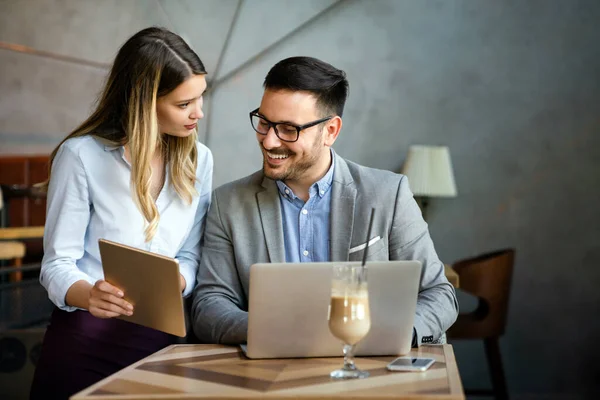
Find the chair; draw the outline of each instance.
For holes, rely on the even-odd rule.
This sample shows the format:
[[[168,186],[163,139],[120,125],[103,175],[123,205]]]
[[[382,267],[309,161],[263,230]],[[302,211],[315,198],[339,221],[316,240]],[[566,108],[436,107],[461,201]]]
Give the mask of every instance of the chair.
[[[508,399],[508,394],[499,345],[499,338],[504,334],[506,325],[509,297],[515,253],[514,248],[502,250],[459,261],[452,265],[459,276],[461,290],[478,297],[478,306],[473,312],[459,315],[457,320],[448,332],[449,339],[483,339],[487,360],[492,381],[493,391],[487,390],[464,390],[468,394],[476,395],[487,394],[494,394],[497,399]]]
[[[17,267],[22,267],[22,258],[24,257],[26,249],[24,243],[17,241],[0,241],[0,263],[7,261],[13,260],[12,266]],[[13,282],[16,281],[20,281],[22,277],[22,273],[18,271],[9,274],[9,281]],[[2,190],[0,186],[0,212],[4,211],[4,198]]]
[[[24,257],[26,249],[24,243],[16,241],[0,241],[0,261],[4,261],[13,260],[12,265],[14,267],[22,267],[22,258]],[[23,272],[19,271],[9,273],[9,281],[14,282],[21,281]]]

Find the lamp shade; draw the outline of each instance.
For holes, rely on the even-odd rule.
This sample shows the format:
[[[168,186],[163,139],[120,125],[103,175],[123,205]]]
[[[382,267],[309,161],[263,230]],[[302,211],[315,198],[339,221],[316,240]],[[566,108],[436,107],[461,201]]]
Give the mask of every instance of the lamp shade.
[[[408,177],[411,189],[415,196],[438,197],[455,197],[457,192],[449,150],[447,146],[432,146],[414,145],[409,148],[408,155],[402,169],[402,173]]]

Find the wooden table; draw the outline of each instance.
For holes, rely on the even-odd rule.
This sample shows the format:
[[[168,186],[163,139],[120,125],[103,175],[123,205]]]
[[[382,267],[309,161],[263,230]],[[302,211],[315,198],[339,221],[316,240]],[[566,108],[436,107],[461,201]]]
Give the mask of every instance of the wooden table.
[[[41,238],[43,238],[44,230],[44,226],[34,226],[32,227],[18,227],[0,228],[0,240],[11,240]]]
[[[72,400],[89,399],[247,399],[259,398],[278,399],[414,399],[465,399],[452,345],[434,345],[424,346],[411,352],[411,356],[432,357],[436,362],[427,372],[388,372],[385,366],[395,357],[358,357],[355,362],[359,368],[371,371],[371,376],[365,379],[342,381],[331,380],[328,373],[342,365],[342,358],[250,360],[246,358],[238,347],[215,345],[172,345],[120,371],[71,397]]]

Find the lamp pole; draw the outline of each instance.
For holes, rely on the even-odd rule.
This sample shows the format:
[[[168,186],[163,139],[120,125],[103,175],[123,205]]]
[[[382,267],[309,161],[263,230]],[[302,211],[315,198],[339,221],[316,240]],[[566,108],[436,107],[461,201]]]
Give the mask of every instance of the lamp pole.
[[[415,196],[415,199],[418,205],[421,210],[423,219],[426,221],[426,211],[428,204],[429,200],[427,196]]]

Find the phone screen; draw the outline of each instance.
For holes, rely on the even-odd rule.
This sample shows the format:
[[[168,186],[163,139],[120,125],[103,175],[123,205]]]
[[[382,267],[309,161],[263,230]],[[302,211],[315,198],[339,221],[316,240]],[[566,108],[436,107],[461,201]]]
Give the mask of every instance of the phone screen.
[[[433,359],[423,358],[398,358],[389,365],[394,366],[410,366],[419,368],[420,367],[424,367],[428,365],[432,360]]]

